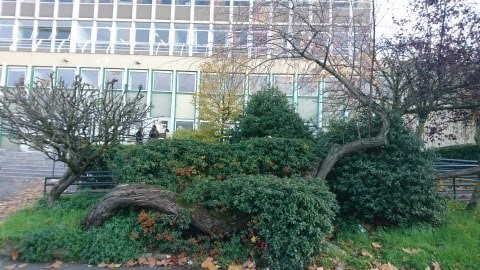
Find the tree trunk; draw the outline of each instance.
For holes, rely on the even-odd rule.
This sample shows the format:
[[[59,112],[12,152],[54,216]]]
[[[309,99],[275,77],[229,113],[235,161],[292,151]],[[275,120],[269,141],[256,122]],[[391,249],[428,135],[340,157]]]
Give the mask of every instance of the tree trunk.
[[[389,130],[390,124],[389,120],[384,116],[382,128],[377,136],[368,138],[360,139],[356,141],[342,145],[337,145],[332,147],[327,156],[323,161],[320,166],[315,175],[318,178],[325,180],[327,176],[333,168],[333,167],[339,159],[348,154],[358,150],[365,149],[382,146],[386,145],[388,142],[387,138]]]
[[[246,225],[248,218],[237,215],[221,212],[217,212],[204,209],[200,206],[181,204],[176,193],[161,188],[137,184],[135,185],[123,185],[119,186],[107,194],[103,198],[90,212],[82,221],[82,227],[89,228],[100,226],[103,222],[114,214],[116,210],[124,207],[135,206],[158,210],[164,213],[176,215],[183,211],[192,212],[192,226],[205,233],[213,237],[222,237],[242,228]]]
[[[428,115],[427,117],[421,116],[419,116],[419,122],[415,132],[418,138],[422,138],[424,131]]]
[[[49,204],[51,204],[58,200],[61,194],[72,184],[78,179],[79,179],[81,174],[73,173],[71,169],[69,168],[62,177],[59,181],[51,190],[49,194],[48,201]]]

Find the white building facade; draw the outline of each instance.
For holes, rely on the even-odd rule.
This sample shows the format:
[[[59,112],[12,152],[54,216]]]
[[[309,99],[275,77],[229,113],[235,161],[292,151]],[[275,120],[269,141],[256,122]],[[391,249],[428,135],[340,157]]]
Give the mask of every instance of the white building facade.
[[[153,106],[148,116],[172,131],[183,128],[197,128],[197,112],[192,102],[193,94],[197,91],[201,74],[199,68],[205,58],[233,45],[238,50],[242,50],[250,58],[268,58],[272,49],[266,44],[262,45],[262,40],[267,40],[269,33],[268,27],[258,27],[252,24],[256,0],[37,0],[0,0],[0,85],[10,87],[17,85],[33,86],[36,80],[48,78],[52,71],[56,80],[62,79],[68,84],[72,83],[75,75],[80,75],[83,81],[101,89],[105,87],[106,82],[114,78],[118,80],[117,87],[119,91],[125,89],[133,95],[140,86],[146,97],[146,102]],[[308,71],[282,66],[274,67],[267,70],[245,74],[244,91],[246,98],[268,83],[275,85],[286,94],[302,117],[314,125],[321,126],[324,122],[323,93],[328,89],[329,81],[317,80]],[[369,15],[370,3],[359,0],[342,1],[332,0],[322,0],[323,4],[330,8],[330,20],[339,12],[351,17],[360,12]],[[279,24],[289,25],[289,14],[287,10],[272,10],[269,16]],[[12,147],[8,141],[0,126],[0,148]]]

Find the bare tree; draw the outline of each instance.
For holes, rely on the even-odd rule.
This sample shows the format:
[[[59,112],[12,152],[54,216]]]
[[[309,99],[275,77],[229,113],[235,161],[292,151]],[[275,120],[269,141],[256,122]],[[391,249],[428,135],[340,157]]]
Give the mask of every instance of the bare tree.
[[[404,28],[393,40],[388,41],[383,44],[382,74],[387,87],[391,90],[392,106],[402,114],[411,116],[417,122],[416,132],[419,137],[426,134],[433,135],[441,130],[440,126],[442,122],[453,121],[464,121],[467,117],[471,118],[480,108],[480,103],[477,99],[480,95],[480,71],[479,67],[480,55],[480,47],[478,43],[480,36],[480,18],[475,8],[466,1],[439,0],[441,1],[412,1],[410,17],[398,23],[402,26],[412,25]],[[434,123],[427,131],[427,120]]]
[[[3,95],[0,106],[0,118],[3,122],[3,129],[12,135],[11,139],[14,143],[23,144],[44,153],[50,158],[64,162],[68,167],[67,171],[50,192],[49,201],[52,202],[58,199],[61,194],[85,172],[92,163],[108,149],[114,145],[119,143],[123,137],[129,134],[131,128],[143,120],[148,109],[143,95],[140,91],[133,97],[127,99],[125,91],[113,91],[114,80],[106,84],[106,90],[102,91],[82,82],[81,78],[77,76],[72,86],[65,85],[62,81],[53,85],[53,73],[50,84],[38,83],[28,92],[28,88],[19,86],[12,88],[8,87],[0,88]]]
[[[315,75],[319,75],[334,82],[342,89],[342,93],[346,99],[353,100],[354,107],[350,108],[352,112],[356,109],[361,108],[381,118],[383,123],[379,133],[367,138],[360,138],[356,141],[341,145],[334,145],[317,170],[317,177],[324,179],[339,159],[348,153],[362,149],[385,145],[387,141],[387,135],[389,131],[389,109],[382,101],[382,89],[378,87],[377,74],[375,35],[375,8],[374,1],[343,2],[327,1],[300,1],[296,0],[270,1],[255,1],[249,15],[251,28],[253,33],[250,43],[254,66],[269,64],[274,65],[289,65],[293,68],[302,68]],[[232,40],[234,48],[238,48],[236,33],[234,30]],[[266,48],[264,54],[258,53],[258,48]]]

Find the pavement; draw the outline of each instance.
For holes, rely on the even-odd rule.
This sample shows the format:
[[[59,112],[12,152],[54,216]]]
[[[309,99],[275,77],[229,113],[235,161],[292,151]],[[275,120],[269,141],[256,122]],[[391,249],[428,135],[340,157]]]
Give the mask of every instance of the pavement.
[[[13,181],[6,180],[0,181],[0,224],[11,214],[18,210],[34,203],[43,196],[43,179],[21,179],[23,180]]]

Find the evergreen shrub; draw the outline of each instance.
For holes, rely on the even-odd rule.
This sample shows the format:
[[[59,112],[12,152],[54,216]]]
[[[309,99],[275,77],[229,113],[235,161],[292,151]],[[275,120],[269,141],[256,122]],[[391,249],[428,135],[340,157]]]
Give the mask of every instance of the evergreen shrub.
[[[404,127],[400,118],[393,118],[388,138],[388,145],[381,147],[355,152],[339,160],[327,180],[339,203],[342,216],[347,218],[380,225],[411,225],[417,223],[426,223],[437,224],[441,222],[443,212],[445,208],[445,201],[434,191],[434,182],[432,176],[432,163],[434,155],[425,149],[423,143],[406,128]],[[331,127],[330,131],[325,135],[330,141],[334,138],[348,141],[361,134],[378,131],[378,121],[372,122],[373,126],[369,126],[365,121],[361,123],[348,122],[343,124],[337,123]]]

